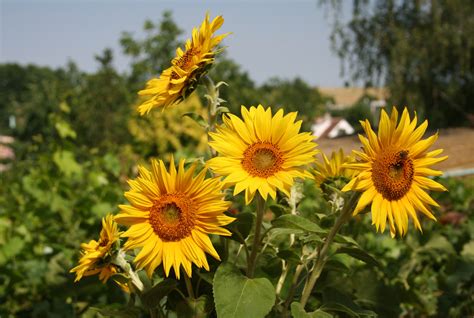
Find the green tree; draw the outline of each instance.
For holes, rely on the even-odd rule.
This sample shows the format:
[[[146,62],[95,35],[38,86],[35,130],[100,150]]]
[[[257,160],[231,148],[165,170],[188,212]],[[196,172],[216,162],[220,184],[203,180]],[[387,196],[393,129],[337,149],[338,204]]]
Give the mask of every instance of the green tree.
[[[134,91],[141,89],[145,82],[153,77],[157,77],[162,71],[170,66],[170,62],[175,53],[176,48],[182,44],[177,38],[182,32],[172,18],[172,12],[165,11],[160,22],[156,23],[149,20],[145,21],[143,28],[146,34],[144,39],[135,38],[130,32],[123,32],[120,41],[122,48],[124,54],[132,58],[131,68],[132,68],[129,78],[130,87]]]
[[[354,0],[353,5],[352,17],[347,24],[337,23],[333,35],[334,44],[337,52],[349,69],[352,79],[362,81],[368,84],[380,83],[390,89],[392,102],[400,106],[407,105],[418,110],[421,115],[431,120],[435,126],[444,126],[470,123],[474,125],[474,118],[471,102],[474,96],[474,1],[450,0],[358,1]],[[326,1],[326,3],[338,4],[333,8],[338,8],[342,1]]]
[[[87,74],[83,76],[82,83],[78,83],[75,91],[69,98],[72,109],[73,126],[77,133],[79,143],[93,147],[101,147],[104,151],[115,145],[122,145],[130,141],[130,136],[127,129],[127,120],[133,110],[130,106],[133,100],[133,96],[127,86],[126,79],[115,70],[112,65],[113,59],[113,55],[111,49],[105,49],[101,55],[96,55],[96,59],[99,63],[99,68],[97,72],[93,74]]]
[[[2,64],[0,68],[0,134],[10,134],[21,140],[28,141],[33,135],[40,134],[47,125],[48,115],[56,105],[58,105],[60,100],[66,97],[71,88],[71,83],[68,78],[69,70],[59,69],[55,70],[45,67],[40,67],[33,65],[22,66],[17,64]],[[8,121],[10,116],[15,116],[17,125],[15,129],[8,129]],[[69,69],[75,68],[74,64],[70,63]]]
[[[216,82],[223,81],[227,83],[228,87],[221,86],[220,93],[220,97],[226,100],[226,105],[232,113],[239,114],[241,105],[249,106],[261,103],[258,90],[254,82],[246,71],[243,70],[241,66],[231,59],[227,57],[225,53],[217,57],[217,61],[209,73],[209,76]]]
[[[299,115],[299,118],[303,120],[303,130],[309,130],[313,119],[324,111],[324,106],[327,99],[321,95],[317,89],[310,86],[303,80],[299,78],[296,78],[292,80],[282,80],[277,78],[273,78],[263,84],[260,88],[262,99],[262,103],[277,108],[283,108],[286,112],[293,111],[297,111]]]

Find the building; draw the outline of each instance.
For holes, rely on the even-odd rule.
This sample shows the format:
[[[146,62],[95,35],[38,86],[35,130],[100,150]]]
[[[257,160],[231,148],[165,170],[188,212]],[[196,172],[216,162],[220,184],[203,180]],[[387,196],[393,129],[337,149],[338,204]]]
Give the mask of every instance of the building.
[[[315,122],[312,126],[313,135],[317,138],[330,138],[330,139],[353,134],[355,131],[353,127],[342,117],[332,117],[328,112],[324,116],[316,118]]]

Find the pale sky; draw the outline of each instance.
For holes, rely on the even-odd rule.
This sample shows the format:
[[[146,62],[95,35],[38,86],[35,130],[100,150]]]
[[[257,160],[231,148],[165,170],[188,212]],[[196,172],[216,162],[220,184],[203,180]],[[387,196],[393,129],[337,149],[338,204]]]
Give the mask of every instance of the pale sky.
[[[344,81],[340,76],[340,61],[330,48],[331,20],[323,8],[318,6],[318,0],[274,1],[267,0],[241,1],[231,0],[215,1],[111,0],[62,0],[1,0],[0,63],[13,62],[24,64],[30,63],[55,67],[65,66],[68,60],[74,60],[81,70],[92,71],[98,66],[93,56],[107,47],[113,48],[115,58],[115,66],[122,71],[127,69],[129,60],[121,54],[119,39],[122,31],[130,31],[138,36],[142,36],[142,25],[147,18],[157,22],[164,10],[171,10],[175,21],[184,32],[183,39],[189,36],[193,26],[199,26],[207,10],[211,13],[211,18],[222,13],[226,21],[219,32],[234,32],[225,41],[228,55],[243,67],[258,84],[273,76],[290,79],[298,76],[315,86],[342,86]],[[349,13],[344,12],[346,18]]]

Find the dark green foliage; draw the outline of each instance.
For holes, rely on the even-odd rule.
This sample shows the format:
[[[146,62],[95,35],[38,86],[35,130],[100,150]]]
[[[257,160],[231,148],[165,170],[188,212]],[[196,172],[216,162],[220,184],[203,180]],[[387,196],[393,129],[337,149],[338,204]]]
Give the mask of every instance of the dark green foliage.
[[[88,277],[75,284],[69,270],[77,263],[80,243],[98,238],[101,218],[108,212],[117,213],[117,205],[124,202],[123,193],[127,188],[126,179],[133,178],[135,165],[148,155],[129,132],[129,121],[135,111],[136,93],[151,76],[157,76],[168,64],[178,43],[179,29],[167,12],[159,23],[145,22],[147,36],[141,41],[125,33],[121,40],[125,53],[133,58],[130,74],[120,74],[112,67],[113,53],[106,49],[96,58],[100,66],[97,72],[89,74],[79,71],[72,62],[66,68],[55,70],[34,66],[0,65],[0,133],[14,135],[16,159],[9,170],[0,174],[0,317],[96,317],[100,315],[131,317],[147,315],[139,308],[156,309],[161,300],[166,300],[166,310],[178,316],[246,316],[267,314],[271,317],[285,314],[297,317],[364,317],[377,315],[381,317],[414,316],[462,317],[474,315],[474,217],[474,190],[471,178],[441,180],[450,191],[433,196],[441,205],[439,223],[423,219],[424,234],[417,233],[412,225],[406,238],[393,239],[387,234],[378,234],[370,223],[370,213],[352,219],[335,238],[328,260],[306,307],[298,302],[304,284],[290,288],[297,266],[303,263],[310,252],[322,244],[336,217],[331,206],[310,180],[302,186],[305,197],[299,202],[290,202],[280,194],[268,202],[261,245],[263,251],[257,260],[256,278],[250,279],[243,274],[249,252],[241,244],[251,242],[254,236],[255,206],[245,206],[241,196],[228,195],[236,221],[228,226],[232,240],[221,241],[213,235],[213,243],[224,262],[208,257],[211,272],[194,268],[192,283],[195,287],[196,299],[186,303],[178,290],[185,291],[185,282],[166,279],[145,280],[145,286],[155,286],[146,292],[141,303],[126,295],[111,281],[105,286],[95,277]],[[240,113],[240,104],[284,107],[286,111],[298,111],[306,125],[322,108],[325,99],[301,80],[272,80],[258,87],[241,67],[228,58],[222,57],[210,74],[216,81],[225,80],[230,87],[221,86],[221,97],[229,101],[226,105],[233,113]],[[363,100],[343,114],[351,123],[367,117],[367,100]],[[284,260],[289,273],[280,286],[278,295],[274,298],[279,276],[283,271]],[[17,116],[17,129],[6,129],[9,115]],[[193,153],[186,139],[181,153]],[[149,144],[162,143],[159,133]],[[301,277],[307,277],[309,268],[304,268]],[[293,292],[295,299],[285,302]],[[164,276],[159,266],[157,276]]]
[[[116,155],[95,156],[86,148],[77,147],[71,140],[70,136],[74,132],[61,117],[61,112],[48,116],[52,121],[47,127],[61,127],[62,130],[69,129],[70,135],[63,137],[49,136],[37,139],[26,148],[28,155],[25,159],[13,163],[11,169],[1,174],[0,191],[0,291],[0,315],[10,314],[20,317],[63,317],[82,313],[91,304],[123,302],[125,297],[116,289],[112,290],[92,279],[83,280],[78,284],[73,283],[74,276],[68,272],[76,263],[80,243],[98,238],[101,217],[115,210],[118,203],[122,202],[122,186],[119,179],[124,172]],[[56,126],[60,121],[63,126]]]
[[[322,114],[325,105],[328,100],[328,98],[322,96],[317,89],[310,86],[300,78],[296,78],[292,80],[282,80],[277,78],[273,78],[263,84],[260,88],[262,104],[271,106],[276,109],[282,108],[287,112],[294,111],[298,111],[300,120],[303,120],[303,130],[309,131],[315,117]]]

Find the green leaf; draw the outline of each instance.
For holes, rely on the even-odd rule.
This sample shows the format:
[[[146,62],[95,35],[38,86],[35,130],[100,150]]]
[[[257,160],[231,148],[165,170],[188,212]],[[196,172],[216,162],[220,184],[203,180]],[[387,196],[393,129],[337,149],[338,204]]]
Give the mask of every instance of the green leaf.
[[[230,111],[227,107],[223,106],[220,106],[216,108],[216,114],[229,113],[230,113]]]
[[[229,86],[228,83],[227,83],[224,81],[219,81],[215,86],[215,88],[219,88],[220,86],[224,85],[228,87]]]
[[[340,243],[344,243],[346,244],[358,246],[358,244],[352,237],[340,235],[341,234],[337,234],[334,239],[335,242]]]
[[[324,268],[326,270],[341,272],[349,272],[349,267],[342,261],[333,257],[337,255],[335,255],[325,263]]]
[[[90,208],[94,215],[96,215],[100,217],[104,217],[108,214],[106,213],[111,213],[111,211],[113,211],[115,206],[109,203],[105,202],[100,202],[96,204],[95,204]]]
[[[287,213],[287,211],[289,208],[283,205],[279,204],[272,204],[274,205],[270,205],[269,208],[275,215],[276,216],[278,217]]]
[[[345,294],[340,292],[334,288],[326,288],[323,292],[323,305],[318,309],[325,311],[332,311],[343,312],[353,317],[376,317],[376,313],[372,311],[363,309],[356,304],[352,300],[349,296]]]
[[[69,177],[75,174],[80,175],[82,172],[82,168],[77,162],[74,157],[73,153],[69,151],[56,151],[53,155],[53,160],[54,162],[62,173],[67,177]]]
[[[445,255],[450,254],[456,254],[456,252],[453,246],[444,236],[440,235],[434,235],[422,248],[422,250],[437,253],[440,251]]]
[[[70,126],[67,122],[63,121],[59,121],[55,123],[55,127],[59,135],[62,139],[64,139],[68,137],[75,139],[76,137],[76,133]]]
[[[202,127],[206,129],[208,128],[208,124],[206,120],[200,115],[196,113],[192,112],[190,112],[183,114],[182,117],[189,117]]]
[[[360,260],[369,265],[379,267],[381,266],[379,262],[373,257],[369,254],[363,250],[355,247],[339,247],[341,248],[337,249],[336,254],[340,253],[349,255],[356,259]]]
[[[334,317],[330,314],[324,311],[319,309],[315,311],[310,313],[306,312],[301,304],[297,302],[293,302],[291,305],[291,313],[293,318],[330,318]]]
[[[288,235],[293,234],[298,235],[303,234],[305,233],[301,230],[294,229],[278,228],[271,228],[269,240],[275,239],[277,237],[281,235]]]
[[[176,288],[177,288],[178,284],[176,280],[168,278],[162,281],[143,293],[141,298],[143,305],[149,308],[154,308],[158,306],[161,300]]]
[[[305,218],[298,215],[286,214],[279,217],[272,221],[272,226],[278,228],[283,228],[303,230],[304,231],[318,233],[325,233],[326,231],[321,228],[316,224],[312,222]]]
[[[217,314],[218,317],[235,318],[245,317],[248,318],[257,318],[264,317],[269,313],[273,306],[275,301],[275,290],[271,282],[265,278],[255,278],[251,279],[241,274],[238,268],[229,263],[224,263],[219,266],[216,272],[214,279],[214,285],[213,290]]]
[[[110,153],[107,153],[103,158],[103,160],[105,168],[115,176],[118,177],[120,173],[120,162],[118,158],[114,155]]]
[[[232,236],[230,238],[244,245],[245,240],[248,236],[252,228],[254,218],[254,214],[249,212],[244,212],[236,215],[235,214],[236,220],[229,225],[229,229],[232,233]]]
[[[461,256],[467,259],[467,260],[474,261],[474,240],[469,241],[471,242],[466,243],[463,247],[461,254]]]
[[[18,237],[14,237],[9,240],[4,245],[0,247],[0,265],[5,263],[17,255],[21,252],[25,244],[25,242],[20,238]]]

